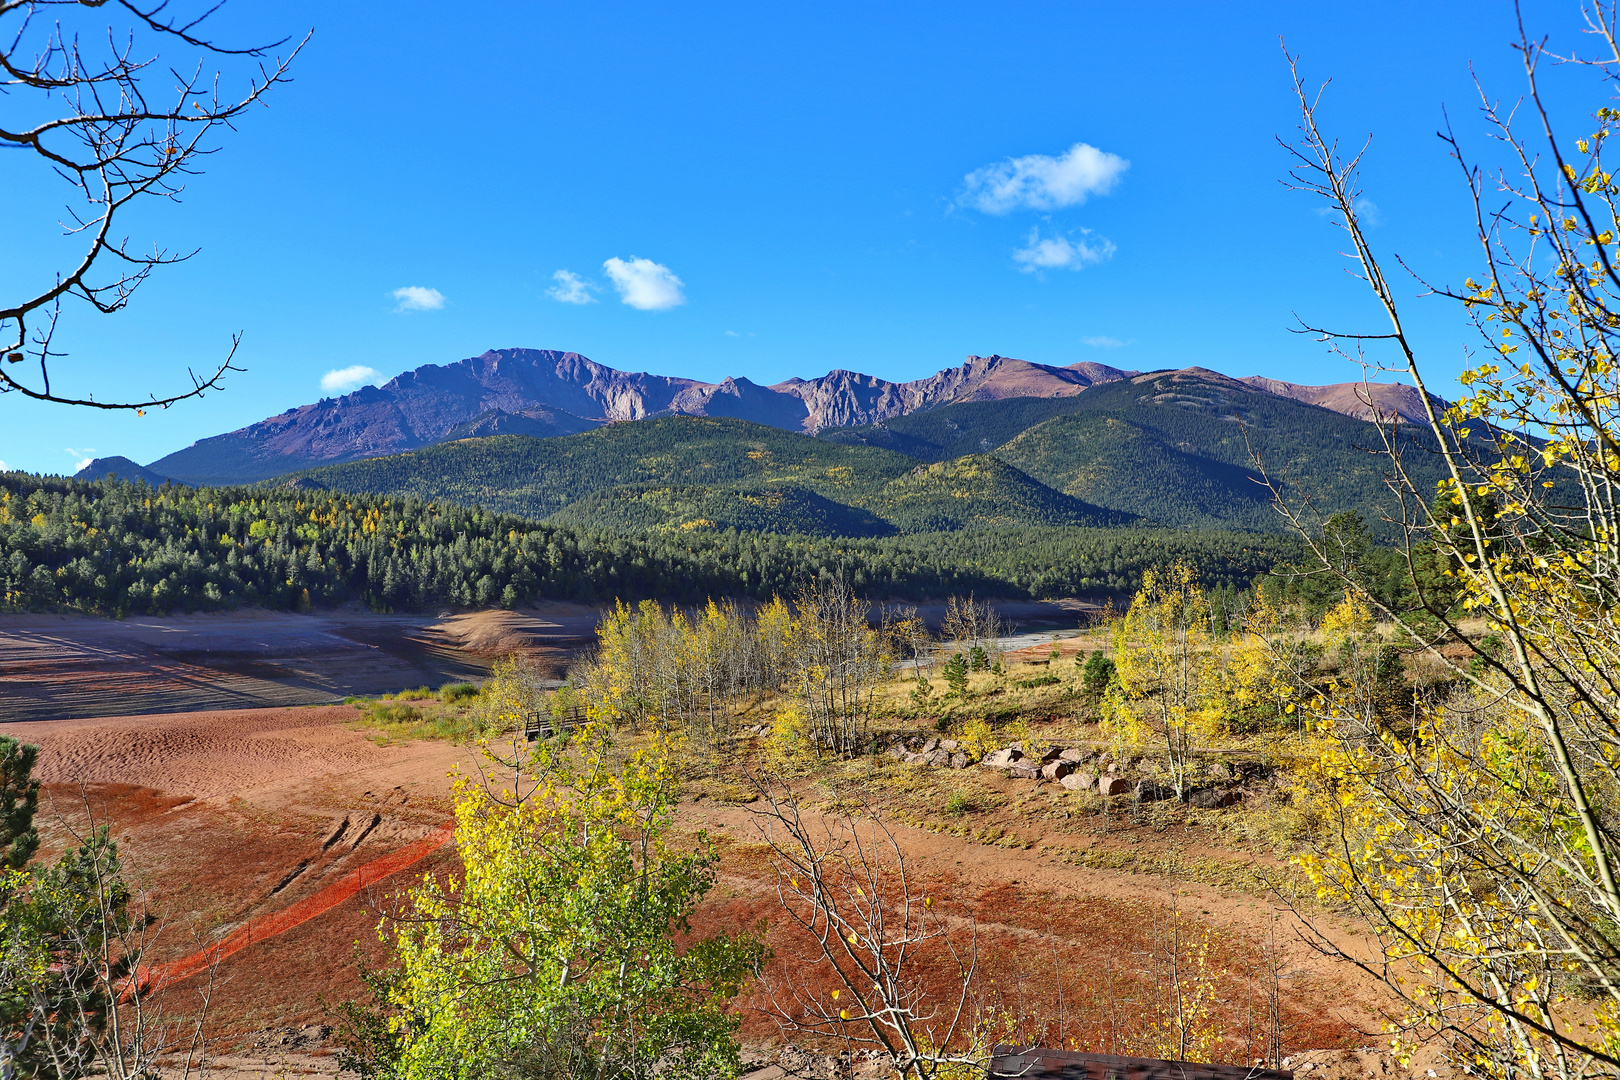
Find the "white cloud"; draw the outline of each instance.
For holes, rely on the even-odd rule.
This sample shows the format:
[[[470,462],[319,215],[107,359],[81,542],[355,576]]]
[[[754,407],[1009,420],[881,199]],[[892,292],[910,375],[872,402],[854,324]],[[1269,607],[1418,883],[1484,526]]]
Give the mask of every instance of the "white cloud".
[[[647,259],[633,257],[627,261],[614,257],[603,262],[604,269],[621,297],[623,303],[639,310],[653,311],[666,310],[686,303],[686,298],[682,291],[683,282],[667,267]]]
[[[981,167],[966,175],[959,205],[972,206],[985,213],[1002,215],[1019,208],[1049,210],[1082,203],[1090,196],[1107,194],[1130,164],[1127,160],[1084,143],[1077,143],[1060,157],[1032,154]]]
[[[437,289],[418,286],[409,286],[395,289],[392,294],[398,303],[395,312],[441,310],[445,305],[445,297]]]
[[[599,290],[600,286],[565,269],[558,269],[551,277],[558,284],[547,290],[547,295],[560,302],[571,304],[582,305],[596,302],[590,292]]]
[[[1097,335],[1088,337],[1082,339],[1082,343],[1090,347],[1107,349],[1120,348],[1132,343],[1105,335]]]
[[[726,330],[723,335],[735,338],[740,336],[737,331],[730,330]]]
[[[330,393],[341,393],[354,390],[364,385],[374,384],[381,374],[371,367],[362,365],[353,365],[345,368],[330,370],[321,377],[320,383],[322,391]]]
[[[1036,272],[1049,269],[1065,269],[1076,270],[1108,260],[1116,251],[1115,245],[1104,237],[1093,241],[1085,238],[1089,233],[1083,232],[1082,239],[1074,240],[1064,237],[1040,238],[1038,227],[1032,230],[1024,247],[1015,251],[1012,256],[1023,272]]]
[[[76,459],[71,473],[75,474],[82,470],[92,462],[97,452],[96,448],[64,448],[63,452]]]
[[[0,472],[11,471],[10,468],[4,460],[0,460]]]
[[[1380,209],[1373,200],[1364,196],[1354,199],[1352,206],[1359,224],[1365,228],[1377,228],[1383,223]],[[1320,207],[1315,211],[1319,216],[1338,218],[1340,211],[1336,205]]]
[[[89,457],[86,457],[81,460],[77,461],[73,467],[73,474],[76,474],[90,465],[94,459]]]

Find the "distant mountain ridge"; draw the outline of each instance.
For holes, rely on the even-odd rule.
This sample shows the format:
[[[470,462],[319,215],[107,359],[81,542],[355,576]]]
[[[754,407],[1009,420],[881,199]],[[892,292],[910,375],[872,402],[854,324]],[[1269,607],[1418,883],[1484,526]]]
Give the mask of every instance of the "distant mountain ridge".
[[[548,437],[580,433],[605,423],[675,415],[739,419],[806,434],[875,424],[948,405],[1016,399],[1066,399],[1139,373],[1090,362],[1056,367],[998,355],[974,356],[924,379],[898,383],[839,368],[815,379],[792,379],[766,387],[741,376],[714,383],[610,368],[573,352],[501,348],[447,365],[424,365],[385,383],[289,410],[238,430],[201,440],[144,467],[152,474],[192,483],[249,483],[307,468],[399,453],[458,439],[508,434]],[[1344,387],[1306,387],[1255,378],[1251,387],[1341,411],[1367,407]],[[1398,411],[1420,410],[1410,387],[1384,386],[1375,398],[1382,409],[1387,398]]]
[[[1414,387],[1397,383],[1351,382],[1321,386],[1308,386],[1257,376],[1249,376],[1238,381],[1270,393],[1315,405],[1358,419],[1385,423],[1397,415],[1403,422],[1427,425],[1428,420],[1421,393]],[[1440,414],[1446,410],[1447,402],[1431,394],[1430,399]]]
[[[120,456],[93,458],[75,473],[75,478],[85,480],[100,480],[110,476],[130,482],[142,481],[156,488],[170,482],[170,478],[142,466],[126,457]]]
[[[711,530],[862,537],[1027,527],[1147,525],[1283,533],[1290,527],[1273,505],[1274,492],[1312,512],[1360,511],[1379,536],[1390,508],[1382,434],[1371,424],[1195,366],[1112,380],[1068,397],[958,401],[873,424],[825,430],[816,436],[735,418],[663,415],[548,439],[509,434],[452,441],[403,453],[317,467],[277,481],[302,487],[469,505],[609,534],[659,530]],[[1421,488],[1439,481],[1441,468],[1428,428],[1406,425],[1404,462]]]
[[[920,380],[897,383],[839,368],[813,380],[795,379],[767,387],[738,376],[713,385],[690,379],[614,370],[573,352],[503,348],[447,365],[425,365],[383,384],[290,410],[237,431],[205,439],[151,464],[152,471],[196,482],[253,482],[297,469],[413,450],[453,439],[494,434],[561,435],[577,433],[605,423],[670,415],[728,417],[811,434],[824,428],[868,424],[953,401],[1071,396],[1090,386],[1135,374],[1092,362],[1058,368],[1000,356],[968,357],[965,363]]]

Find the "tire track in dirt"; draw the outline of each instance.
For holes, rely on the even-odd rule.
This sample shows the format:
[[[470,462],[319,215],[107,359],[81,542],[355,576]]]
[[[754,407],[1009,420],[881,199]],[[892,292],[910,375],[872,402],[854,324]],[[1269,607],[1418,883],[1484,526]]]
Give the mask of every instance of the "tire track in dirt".
[[[396,851],[366,863],[310,896],[281,911],[253,918],[213,946],[178,960],[138,971],[134,979],[143,992],[153,993],[212,967],[221,961],[253,945],[267,941],[329,911],[357,895],[363,890],[417,863],[452,839],[455,826],[446,824],[431,834]]]

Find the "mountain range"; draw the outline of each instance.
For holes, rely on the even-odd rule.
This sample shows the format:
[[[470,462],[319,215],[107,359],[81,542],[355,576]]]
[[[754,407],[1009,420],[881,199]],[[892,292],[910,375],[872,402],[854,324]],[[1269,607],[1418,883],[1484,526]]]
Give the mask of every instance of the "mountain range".
[[[1095,364],[1054,367],[999,356],[975,357],[926,379],[896,383],[842,370],[765,387],[738,377],[716,384],[610,369],[571,353],[503,349],[447,366],[428,365],[376,387],[297,409],[194,445],[144,467],[122,458],[93,461],[80,475],[203,484],[264,483],[458,503],[601,532],[702,529],[856,537],[1044,526],[1156,526],[1260,532],[1287,531],[1273,504],[1274,491],[1324,512],[1355,508],[1376,525],[1386,508],[1384,437],[1372,419],[1423,420],[1423,403],[1414,389],[1396,384],[1305,386],[1256,377],[1238,380],[1202,367],[1141,373]],[[1417,453],[1406,460],[1414,475],[1433,470],[1434,454]],[[1427,425],[1408,423],[1403,438],[1427,446]]]
[[[710,529],[862,537],[1031,526],[1147,526],[1273,532],[1289,530],[1273,504],[1274,490],[1311,513],[1358,509],[1380,533],[1388,500],[1382,430],[1370,423],[1197,367],[1118,378],[1065,398],[1011,398],[958,402],[872,424],[825,429],[815,436],[728,417],[658,416],[553,438],[506,434],[456,440],[411,451],[298,471],[278,482],[301,488],[402,496],[474,506],[611,534],[646,529]],[[1421,486],[1439,480],[1438,454],[1406,454],[1406,466]],[[1427,429],[1412,425],[1401,438],[1416,450],[1432,449]]]
[[[424,365],[379,385],[290,410],[235,431],[207,438],[144,466],[119,458],[96,458],[77,474],[85,478],[109,473],[158,483],[167,478],[193,484],[223,484],[261,481],[307,468],[395,454],[462,439],[501,435],[557,437],[581,433],[608,423],[670,416],[725,417],[811,435],[842,429],[869,427],[951,406],[993,402],[1019,402],[1008,411],[1077,399],[1089,390],[1141,374],[1087,361],[1060,368],[997,355],[973,357],[924,379],[897,383],[840,368],[813,380],[795,378],[766,387],[739,376],[717,383],[612,369],[572,352],[500,348],[448,365]],[[1404,385],[1347,383],[1314,388],[1253,376],[1242,383],[1264,394],[1312,404],[1361,419],[1394,414],[1421,420],[1421,398]],[[976,452],[991,449],[983,435]]]

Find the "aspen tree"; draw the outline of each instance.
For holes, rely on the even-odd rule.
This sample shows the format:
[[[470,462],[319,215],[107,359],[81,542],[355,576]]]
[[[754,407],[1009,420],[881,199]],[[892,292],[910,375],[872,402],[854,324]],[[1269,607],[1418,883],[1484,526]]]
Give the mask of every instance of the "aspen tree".
[[[1319,806],[1333,826],[1321,847],[1301,860],[1324,899],[1351,905],[1367,917],[1382,946],[1375,957],[1345,956],[1383,979],[1406,1007],[1393,1021],[1398,1046],[1437,1034],[1475,1074],[1557,1080],[1620,1073],[1620,549],[1620,248],[1620,191],[1604,162],[1620,113],[1604,104],[1578,138],[1557,131],[1541,88],[1542,65],[1568,62],[1525,32],[1516,44],[1525,82],[1524,106],[1500,107],[1481,90],[1482,118],[1507,159],[1500,172],[1474,168],[1462,138],[1448,128],[1441,136],[1457,163],[1478,244],[1479,270],[1462,288],[1434,290],[1458,303],[1483,337],[1489,359],[1461,375],[1466,395],[1450,407],[1427,393],[1431,371],[1408,334],[1402,303],[1368,238],[1358,177],[1363,150],[1346,155],[1318,124],[1317,100],[1295,71],[1302,135],[1293,150],[1295,185],[1323,199],[1346,233],[1352,266],[1372,291],[1383,325],[1354,333],[1316,332],[1355,359],[1378,347],[1421,394],[1429,432],[1447,469],[1438,496],[1414,483],[1402,460],[1410,445],[1392,417],[1384,425],[1389,476],[1418,610],[1388,610],[1352,574],[1339,574],[1352,599],[1394,622],[1459,688],[1448,701],[1412,698],[1406,724],[1390,727],[1354,684],[1302,700],[1328,744],[1313,772]],[[1568,73],[1620,77],[1615,5],[1604,1],[1585,8],[1588,52]],[[1462,619],[1479,620],[1501,648],[1489,648]],[[1286,504],[1307,543],[1314,533]],[[1317,550],[1324,568],[1336,572],[1331,552]],[[1436,559],[1448,585],[1433,588]],[[1449,646],[1474,641],[1471,657]]]
[[[1180,562],[1166,569],[1145,572],[1142,586],[1124,617],[1116,621],[1114,646],[1115,678],[1104,698],[1104,717],[1109,728],[1120,741],[1138,748],[1159,747],[1177,797],[1186,798],[1193,747],[1214,732],[1222,716],[1218,696],[1219,666],[1210,633],[1208,604],[1191,566]]]

